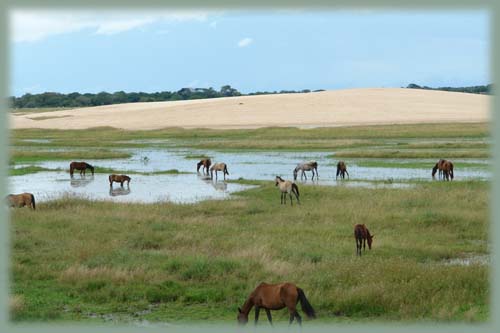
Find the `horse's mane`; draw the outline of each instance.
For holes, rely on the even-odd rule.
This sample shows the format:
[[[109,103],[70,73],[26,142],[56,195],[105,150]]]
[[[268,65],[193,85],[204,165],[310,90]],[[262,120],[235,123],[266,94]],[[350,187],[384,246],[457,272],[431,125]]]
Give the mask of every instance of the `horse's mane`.
[[[93,166],[85,162],[84,163],[87,168],[91,168],[92,170]]]
[[[281,176],[277,176],[275,177],[282,181],[284,181],[284,180]]]

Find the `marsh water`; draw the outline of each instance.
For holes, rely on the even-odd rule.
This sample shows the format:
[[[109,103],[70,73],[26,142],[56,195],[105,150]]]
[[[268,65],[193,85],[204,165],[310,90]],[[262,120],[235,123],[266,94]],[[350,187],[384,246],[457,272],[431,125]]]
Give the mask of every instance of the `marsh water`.
[[[46,171],[26,175],[9,177],[9,188],[11,193],[32,192],[41,202],[65,195],[72,195],[99,200],[109,200],[127,202],[149,202],[169,201],[179,203],[191,203],[209,199],[224,199],[237,192],[252,186],[223,181],[222,173],[212,180],[201,172],[196,172],[197,157],[205,155],[211,157],[212,162],[225,162],[228,166],[229,175],[228,180],[248,179],[273,181],[275,176],[279,175],[286,179],[293,179],[292,171],[300,161],[317,160],[319,179],[311,182],[311,172],[306,172],[307,180],[300,180],[300,172],[297,182],[302,185],[384,187],[405,187],[412,186],[411,181],[432,181],[431,170],[436,160],[419,160],[419,162],[429,162],[428,168],[418,168],[403,166],[413,160],[399,160],[384,159],[379,161],[394,163],[394,167],[372,167],[362,166],[363,159],[349,159],[348,164],[349,180],[335,180],[337,158],[330,152],[273,152],[268,151],[246,152],[222,152],[191,149],[170,148],[166,149],[154,148],[119,150],[131,153],[131,158],[102,160],[86,160],[96,167],[96,172],[101,168],[109,168],[131,176],[130,186],[116,184],[110,189],[108,175],[98,172],[92,177],[88,171],[86,176],[80,176],[77,172],[72,179],[68,171],[70,161],[49,161],[32,164],[49,169],[60,169],[60,171]],[[456,180],[479,179],[490,179],[491,175],[487,167],[474,167],[455,169]],[[153,173],[176,169],[179,174],[153,174]],[[468,162],[463,160],[454,160],[455,163]],[[474,163],[488,163],[485,159]]]

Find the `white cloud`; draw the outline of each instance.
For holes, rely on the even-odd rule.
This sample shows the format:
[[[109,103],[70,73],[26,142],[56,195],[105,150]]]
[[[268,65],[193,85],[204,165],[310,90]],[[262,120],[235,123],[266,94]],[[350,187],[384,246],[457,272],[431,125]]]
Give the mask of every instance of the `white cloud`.
[[[245,47],[249,45],[253,42],[253,39],[251,38],[245,38],[241,40],[237,43],[238,47]]]
[[[15,10],[10,13],[11,33],[11,39],[15,42],[32,42],[42,40],[50,36],[64,34],[81,31],[87,29],[95,34],[106,35],[111,35],[146,26],[158,22],[166,22],[171,23],[193,21],[203,22],[207,20],[209,15],[215,13],[207,12],[185,11],[175,11],[151,13],[152,12],[130,12],[124,11],[117,14],[110,11],[100,11],[96,13],[88,11],[35,10]]]

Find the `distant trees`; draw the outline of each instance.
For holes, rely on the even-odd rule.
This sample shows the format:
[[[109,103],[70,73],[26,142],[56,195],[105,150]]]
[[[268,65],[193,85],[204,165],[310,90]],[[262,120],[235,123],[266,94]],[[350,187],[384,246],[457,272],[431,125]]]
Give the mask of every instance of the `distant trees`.
[[[415,89],[438,90],[444,91],[461,92],[469,93],[484,94],[491,94],[492,92],[492,84],[476,86],[462,87],[443,87],[433,88],[426,86],[420,86],[416,84],[412,83],[411,83],[405,88]]]
[[[83,107],[127,103],[165,101],[186,100],[238,96],[244,95],[237,90],[229,85],[223,85],[218,92],[211,87],[209,88],[183,88],[175,92],[166,91],[153,93],[137,92],[127,93],[123,91],[118,91],[113,93],[101,92],[94,94],[89,93],[81,94],[77,92],[66,94],[51,92],[47,92],[39,94],[31,94],[27,93],[20,97],[11,96],[9,99],[10,105],[14,108],[32,108],[55,107]],[[283,90],[278,93],[309,93],[310,89],[306,89],[299,91],[287,90]],[[267,92],[263,92],[251,93],[247,95],[270,94],[276,94],[279,92]]]

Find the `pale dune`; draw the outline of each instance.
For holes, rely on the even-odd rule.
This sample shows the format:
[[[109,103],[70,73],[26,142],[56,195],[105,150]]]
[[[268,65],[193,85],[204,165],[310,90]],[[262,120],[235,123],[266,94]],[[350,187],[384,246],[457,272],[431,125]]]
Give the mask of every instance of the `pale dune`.
[[[105,126],[130,130],[148,130],[172,127],[229,129],[269,127],[273,126],[306,128],[387,124],[398,124],[472,122],[488,122],[490,118],[489,108],[492,96],[474,94],[412,89],[388,88],[368,88],[328,91],[303,94],[289,94],[233,97],[213,99],[182,101],[120,104],[32,114],[10,115],[10,127],[15,129],[28,128],[63,129],[82,129]],[[46,118],[41,121],[35,118]]]

